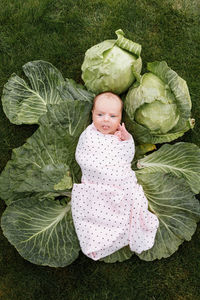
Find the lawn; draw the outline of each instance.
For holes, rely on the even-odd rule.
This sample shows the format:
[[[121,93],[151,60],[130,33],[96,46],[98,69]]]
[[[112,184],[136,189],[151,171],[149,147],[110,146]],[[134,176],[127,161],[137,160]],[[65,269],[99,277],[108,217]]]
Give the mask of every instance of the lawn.
[[[116,39],[115,31],[121,28],[125,33],[126,37],[142,45],[143,72],[146,72],[146,63],[158,60],[165,60],[171,68],[187,81],[193,105],[192,110],[192,116],[197,121],[193,130],[186,133],[179,141],[192,142],[200,147],[200,107],[199,103],[200,85],[199,80],[200,66],[200,4],[199,0],[122,0],[17,0],[1,0],[0,7],[0,93],[11,74],[14,73],[25,78],[21,67],[27,62],[40,59],[50,62],[61,71],[64,77],[73,78],[76,82],[83,83],[81,79],[81,65],[83,61],[85,51],[93,45],[107,39]],[[13,246],[9,243],[0,230],[0,300],[33,300],[37,299],[76,300],[116,299],[178,300],[200,300],[200,246],[200,225],[197,229],[191,241],[182,243],[177,252],[168,258],[149,262],[142,261],[134,254],[131,259],[120,263],[107,264],[103,262],[94,262],[81,253],[75,262],[65,268],[53,268],[34,265],[22,258]],[[26,140],[36,129],[37,125],[14,125],[9,122],[0,104],[0,172],[11,157],[12,149],[23,145]],[[0,201],[0,216],[6,208],[4,202]]]

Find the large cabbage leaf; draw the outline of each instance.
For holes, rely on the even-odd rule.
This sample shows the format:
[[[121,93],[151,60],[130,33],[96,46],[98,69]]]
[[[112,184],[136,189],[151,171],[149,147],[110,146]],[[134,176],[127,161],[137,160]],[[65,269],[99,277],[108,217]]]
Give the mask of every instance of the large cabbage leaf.
[[[8,204],[15,200],[15,197],[20,193],[54,193],[58,193],[58,183],[64,179],[66,184],[64,189],[71,189],[72,185],[71,177],[73,177],[73,182],[77,167],[70,169],[70,167],[73,163],[76,146],[79,136],[88,124],[90,119],[91,102],[69,100],[58,105],[48,107],[48,112],[39,121],[40,126],[32,136],[27,141],[24,145],[13,150],[12,157],[6,166],[0,177],[0,196]]]
[[[15,124],[34,124],[38,123],[39,117],[47,112],[47,104],[56,104],[61,103],[62,99],[56,87],[65,81],[62,75],[53,65],[45,61],[39,60],[26,63],[23,67],[23,71],[28,78],[30,83],[30,85],[23,79],[18,76],[19,75],[14,74],[9,78],[8,82],[4,85],[2,99],[3,110],[10,121]]]
[[[189,241],[196,230],[196,224],[200,219],[200,207],[199,202],[195,197],[187,183],[183,178],[177,178],[168,174],[158,173],[149,173],[145,174],[137,173],[137,177],[139,182],[143,187],[145,193],[148,200],[150,210],[158,216],[159,220],[159,227],[156,236],[154,245],[150,250],[142,252],[139,256],[141,259],[149,261],[168,257],[172,255],[178,248],[181,243],[185,240]]]
[[[53,267],[63,267],[73,262],[78,256],[80,248],[73,224],[71,213],[70,204],[60,204],[59,202],[46,199],[40,203],[39,201],[33,197],[20,199],[21,201],[16,202],[6,208],[1,220],[1,226],[4,234],[10,242],[24,258],[33,263],[41,265],[47,265]]]
[[[200,151],[199,147],[194,144],[190,143],[181,142],[173,145],[167,144],[163,145],[160,149],[147,156],[143,158],[138,161],[138,168],[140,169],[136,174],[158,173],[156,172],[166,173],[170,173],[180,178],[184,178],[189,185],[192,191],[197,195],[200,191]]]
[[[135,172],[139,182],[143,187],[148,200],[150,210],[158,216],[159,220],[159,226],[153,248],[139,255],[140,259],[151,260],[158,258],[167,257],[173,254],[177,250],[179,245],[185,240],[190,240],[196,228],[196,224],[200,218],[200,205],[198,200],[193,196],[200,192],[200,149],[195,144],[179,142],[173,145],[167,144],[163,145],[159,150],[139,160],[137,165],[140,169]]]
[[[91,101],[92,103],[95,96],[95,94],[86,90],[83,86],[82,84],[78,84],[72,79],[66,78],[64,82],[61,82],[59,86],[57,87],[58,89],[62,99],[65,100],[70,100],[68,99],[74,100]]]

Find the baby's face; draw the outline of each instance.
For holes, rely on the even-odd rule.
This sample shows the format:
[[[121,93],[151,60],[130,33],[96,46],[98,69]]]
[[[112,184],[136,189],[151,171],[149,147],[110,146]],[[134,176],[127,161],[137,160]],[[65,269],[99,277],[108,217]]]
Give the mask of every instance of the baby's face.
[[[122,114],[121,110],[121,103],[119,99],[113,95],[113,97],[111,97],[107,98],[105,95],[101,95],[96,101],[95,106],[93,109],[92,114],[93,122],[97,130],[104,134],[114,134],[116,131],[120,123]]]

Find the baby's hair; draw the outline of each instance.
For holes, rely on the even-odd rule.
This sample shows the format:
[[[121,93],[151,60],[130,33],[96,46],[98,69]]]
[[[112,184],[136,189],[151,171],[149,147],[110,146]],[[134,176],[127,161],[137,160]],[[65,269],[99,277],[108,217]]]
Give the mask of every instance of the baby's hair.
[[[121,112],[123,109],[123,102],[122,100],[118,95],[111,92],[103,92],[99,94],[94,98],[93,102],[93,106],[92,110],[94,109],[96,102],[101,96],[106,96],[108,99],[113,97],[114,96],[120,101],[121,105]]]

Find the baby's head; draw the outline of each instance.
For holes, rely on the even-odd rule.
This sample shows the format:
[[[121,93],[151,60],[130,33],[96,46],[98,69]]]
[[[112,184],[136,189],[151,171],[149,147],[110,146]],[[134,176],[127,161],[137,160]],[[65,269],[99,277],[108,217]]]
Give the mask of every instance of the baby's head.
[[[109,92],[105,92],[100,94],[95,97],[93,106],[92,113],[93,122],[97,130],[104,134],[114,134],[116,131],[121,121],[123,105],[123,103],[120,97],[113,93]]]

